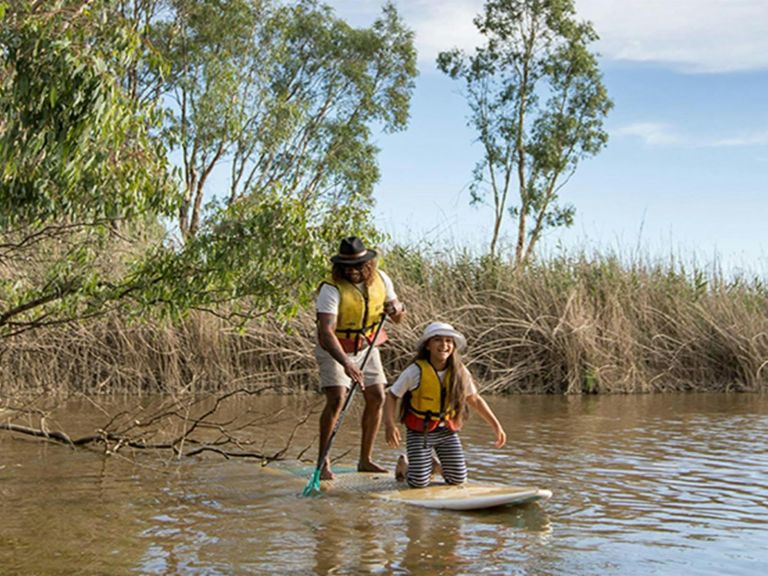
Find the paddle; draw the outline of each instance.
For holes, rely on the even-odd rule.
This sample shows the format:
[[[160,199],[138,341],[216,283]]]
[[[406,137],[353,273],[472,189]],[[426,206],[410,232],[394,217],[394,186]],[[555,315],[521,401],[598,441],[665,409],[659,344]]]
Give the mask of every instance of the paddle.
[[[341,411],[333,429],[323,452],[319,457],[317,466],[309,482],[303,491],[302,496],[308,496],[321,490],[320,478],[322,467],[330,451],[331,445],[340,426],[352,398],[357,388],[357,383],[353,381],[350,391],[347,395]],[[365,366],[376,343],[381,330],[383,328],[386,318],[386,313],[384,313],[371,342],[359,370],[363,371]]]

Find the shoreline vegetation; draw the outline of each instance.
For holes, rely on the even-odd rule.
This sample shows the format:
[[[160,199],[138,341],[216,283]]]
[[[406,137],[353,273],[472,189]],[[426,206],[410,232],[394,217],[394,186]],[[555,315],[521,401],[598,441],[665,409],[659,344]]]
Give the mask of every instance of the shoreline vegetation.
[[[297,430],[313,417],[314,405],[303,415],[239,413],[233,418],[223,416],[228,406],[251,394],[316,392],[315,334],[312,292],[328,270],[328,256],[343,236],[354,234],[377,246],[385,240],[373,213],[375,185],[381,177],[375,134],[406,131],[418,72],[415,34],[392,2],[386,1],[369,27],[352,26],[319,0],[244,2],[97,2],[78,0],[22,3],[0,0],[0,333],[0,430],[116,453],[120,449],[168,451],[179,457],[208,452],[267,461],[282,458],[294,438],[291,433],[273,454],[257,448],[265,419],[289,418]],[[391,379],[413,359],[413,345],[428,321],[449,321],[469,338],[467,363],[484,394],[596,394],[689,391],[749,392],[766,390],[768,363],[768,290],[761,279],[729,278],[679,264],[582,253],[539,259],[538,242],[548,230],[573,225],[575,208],[558,195],[579,164],[607,146],[603,122],[612,105],[590,45],[599,37],[589,22],[579,22],[572,0],[555,3],[520,0],[488,3],[474,21],[485,40],[472,54],[441,46],[437,67],[465,86],[472,125],[485,152],[472,172],[471,199],[495,204],[488,255],[474,255],[461,247],[446,252],[395,244],[381,254],[409,313],[405,323],[389,327],[385,367]],[[83,436],[55,428],[55,412],[73,398],[86,402],[103,422]],[[112,414],[98,400],[125,396],[132,406]],[[514,253],[505,253],[496,242],[515,237]]]
[[[468,337],[469,351],[465,360],[485,393],[524,394],[594,394],[676,392],[759,392],[768,385],[768,287],[759,279],[713,277],[676,263],[627,262],[617,256],[580,254],[533,262],[519,273],[510,264],[471,255],[424,255],[409,247],[396,246],[385,253],[383,267],[396,280],[401,298],[409,307],[404,325],[388,327],[390,337],[384,357],[387,373],[392,379],[412,358],[411,346],[425,323],[434,320],[450,321]],[[37,393],[71,395],[218,394],[237,389],[267,388],[283,394],[316,390],[317,375],[314,360],[314,321],[311,306],[286,323],[266,316],[237,329],[213,314],[193,313],[177,323],[145,320],[130,321],[115,315],[27,332],[3,340],[0,367],[0,394],[7,397]]]

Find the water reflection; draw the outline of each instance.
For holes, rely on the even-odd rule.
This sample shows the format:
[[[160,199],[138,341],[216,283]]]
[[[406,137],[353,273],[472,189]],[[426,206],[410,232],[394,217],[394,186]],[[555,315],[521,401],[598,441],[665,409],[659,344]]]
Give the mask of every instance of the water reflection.
[[[500,451],[492,448],[492,439],[479,419],[470,420],[463,436],[472,478],[549,487],[555,495],[546,503],[471,513],[433,511],[368,498],[365,494],[341,491],[316,498],[299,496],[309,476],[209,456],[180,463],[143,457],[136,462],[0,435],[0,565],[2,574],[266,574],[292,572],[298,574],[596,574],[761,573],[768,560],[765,548],[768,487],[768,400],[762,396],[673,395],[599,398],[539,397],[490,398],[492,406],[509,433],[509,445]],[[353,425],[336,437],[336,452],[356,454],[358,435]],[[282,397],[273,409],[268,398],[253,399],[260,405],[245,408],[265,413],[290,412],[292,400]],[[294,426],[277,422],[267,433],[279,442]],[[295,446],[309,446],[316,432],[314,426],[299,433]],[[398,454],[382,445],[379,449],[382,461],[393,464]],[[60,422],[85,420],[76,410],[58,416]],[[298,413],[308,400],[295,398]]]
[[[429,510],[407,508],[403,510],[405,518],[405,528],[400,540],[405,544],[399,560],[401,568],[407,572],[408,567],[428,566],[436,574],[452,573],[452,568],[460,566],[464,562],[461,553],[464,544],[461,540],[464,534],[464,520],[462,516],[457,514],[442,514]]]
[[[333,496],[314,501],[315,533],[313,574],[476,574],[479,566],[503,567],[504,573],[513,573],[516,565],[526,562],[524,553],[515,549],[516,543],[538,540],[540,544],[545,543],[551,531],[547,515],[538,504],[485,512],[465,513],[439,511],[407,506],[391,502],[379,502],[375,505],[364,495],[356,494],[353,505],[332,502]]]

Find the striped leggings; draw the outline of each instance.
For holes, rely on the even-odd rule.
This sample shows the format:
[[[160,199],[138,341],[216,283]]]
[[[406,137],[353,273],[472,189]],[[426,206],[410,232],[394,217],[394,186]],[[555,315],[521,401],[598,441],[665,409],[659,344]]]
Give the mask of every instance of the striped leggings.
[[[458,433],[452,431],[445,427],[438,427],[427,433],[425,448],[424,433],[407,430],[406,442],[407,446],[408,468],[406,479],[409,486],[416,488],[426,487],[430,482],[432,471],[432,449],[436,453],[441,465],[444,479],[447,484],[460,484],[466,482],[468,474],[463,450]]]

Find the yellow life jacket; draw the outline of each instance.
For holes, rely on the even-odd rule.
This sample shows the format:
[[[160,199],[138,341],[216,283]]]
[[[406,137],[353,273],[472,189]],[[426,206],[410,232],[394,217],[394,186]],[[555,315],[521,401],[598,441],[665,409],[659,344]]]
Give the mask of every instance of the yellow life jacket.
[[[403,421],[407,428],[419,432],[427,432],[433,430],[442,422],[450,429],[456,431],[458,427],[454,419],[456,411],[446,408],[447,396],[447,390],[451,383],[452,373],[448,368],[441,383],[436,370],[427,359],[419,359],[415,362],[420,370],[420,383],[418,387],[408,393],[404,399],[405,407]]]
[[[363,336],[369,345],[375,330],[383,315],[386,298],[386,287],[378,271],[371,285],[366,287],[362,290],[352,283],[345,280],[336,281],[332,278],[327,279],[323,282],[338,288],[340,295],[339,309],[337,316],[335,333],[344,350],[348,352],[357,352],[364,348]],[[381,343],[387,339],[382,331],[376,345]]]

